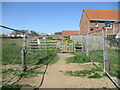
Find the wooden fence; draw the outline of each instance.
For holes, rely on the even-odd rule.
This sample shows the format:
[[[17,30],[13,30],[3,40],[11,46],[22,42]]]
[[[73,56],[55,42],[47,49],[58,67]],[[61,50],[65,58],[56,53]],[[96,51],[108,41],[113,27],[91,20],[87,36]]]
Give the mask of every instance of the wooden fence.
[[[50,40],[42,40],[44,39],[40,40],[36,39],[35,40],[31,40],[30,43],[30,51],[38,51],[36,50],[41,51],[46,51],[44,50],[51,51],[56,51],[57,47],[56,49],[56,41]]]

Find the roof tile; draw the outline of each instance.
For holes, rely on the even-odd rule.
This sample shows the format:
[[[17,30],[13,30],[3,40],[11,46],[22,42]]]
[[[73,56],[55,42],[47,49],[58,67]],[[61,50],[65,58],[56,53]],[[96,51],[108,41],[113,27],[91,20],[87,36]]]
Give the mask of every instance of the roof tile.
[[[62,36],[67,36],[71,35],[80,34],[80,31],[67,31],[63,30],[62,32]]]
[[[119,19],[118,14],[120,14],[120,10],[103,10],[89,9],[84,9],[84,10],[91,21],[92,20],[120,20],[120,17]]]

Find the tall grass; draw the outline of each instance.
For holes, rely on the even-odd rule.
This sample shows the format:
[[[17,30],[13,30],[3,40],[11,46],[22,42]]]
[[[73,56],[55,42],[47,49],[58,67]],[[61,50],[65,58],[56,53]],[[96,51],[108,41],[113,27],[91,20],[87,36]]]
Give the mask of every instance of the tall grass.
[[[3,65],[8,64],[10,64],[22,50],[22,43],[23,45],[22,41],[23,43],[22,39],[13,39],[7,38],[3,38],[2,41],[2,63]],[[20,57],[16,63],[19,64],[20,63],[20,59],[21,59]]]
[[[85,55],[86,54],[81,52],[77,52],[73,54],[76,55],[67,59],[67,63],[83,63],[90,62],[90,58]]]
[[[118,67],[119,65],[118,61],[119,63],[119,56],[120,50],[109,49],[108,52],[109,63],[110,65],[109,64],[110,68],[110,75],[113,76],[118,77],[118,73],[119,69]],[[101,63],[101,67],[103,67],[104,60],[103,55],[103,50],[94,50],[89,52],[90,54],[90,59],[94,61],[94,62],[98,62]]]
[[[19,39],[4,38],[2,38],[4,39],[1,41],[3,41],[2,46],[2,63],[3,65],[10,64],[22,50],[23,46],[23,41],[21,38]],[[53,58],[57,55],[55,54],[57,53],[48,51],[47,52],[48,55],[45,55],[45,51],[38,51],[37,53],[35,52],[36,53],[33,52],[29,53],[28,50],[28,46],[29,46],[27,42],[27,47],[26,62],[27,65],[32,65],[36,62],[38,61],[40,65],[41,62],[41,64],[45,62],[45,61],[49,59],[55,61],[55,58]],[[16,60],[14,64],[21,64],[22,59],[21,56],[21,54],[17,60]]]

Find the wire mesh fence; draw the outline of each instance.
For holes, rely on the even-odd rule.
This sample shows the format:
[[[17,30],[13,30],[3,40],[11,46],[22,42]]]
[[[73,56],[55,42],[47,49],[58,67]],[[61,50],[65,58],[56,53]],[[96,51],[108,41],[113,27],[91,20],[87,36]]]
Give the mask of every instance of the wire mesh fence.
[[[92,62],[93,62],[98,66],[102,68],[103,68],[104,71],[108,73],[107,74],[115,81],[113,82],[117,82],[117,85],[120,86],[120,80],[119,82],[120,76],[120,71],[118,67],[120,67],[119,61],[119,57],[120,51],[119,44],[116,39],[116,35],[118,34],[119,30],[119,25],[120,25],[118,21],[117,23],[113,23],[110,25],[115,26],[116,26],[116,27],[112,29],[105,26],[99,30],[89,32],[88,34],[80,35],[74,35],[69,38],[71,39],[75,42],[80,42],[78,43],[82,44],[82,51],[86,53],[87,54],[85,55],[90,57]]]

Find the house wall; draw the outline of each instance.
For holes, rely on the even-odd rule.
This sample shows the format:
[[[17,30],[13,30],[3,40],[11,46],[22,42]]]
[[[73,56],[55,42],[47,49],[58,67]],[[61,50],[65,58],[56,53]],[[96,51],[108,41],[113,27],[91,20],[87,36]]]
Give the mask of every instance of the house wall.
[[[111,28],[107,28],[107,33],[108,35],[117,34],[119,30],[118,27],[120,24],[113,24]],[[90,27],[94,28],[93,29],[93,31],[92,31],[90,29],[89,32],[93,32],[94,31],[97,30],[101,29],[105,24],[105,22],[98,22],[98,27],[95,27],[95,22],[90,22]],[[101,35],[102,33],[102,31],[98,31],[100,32],[96,32],[96,34]]]
[[[86,34],[94,31],[97,30],[101,29],[105,24],[105,21],[99,21],[98,23],[98,27],[95,27],[95,20],[94,22],[89,20],[89,19],[86,13],[83,11],[82,16],[80,23],[80,34]],[[107,33],[108,35],[117,34],[119,30],[118,26],[119,28],[120,26],[120,24],[116,24],[112,25],[112,28],[107,28]],[[102,33],[102,31],[100,31],[95,33],[98,35],[101,35]],[[90,27],[94,28],[93,29],[91,32]],[[94,32],[93,34],[95,34]]]
[[[83,11],[82,17],[80,23],[80,34],[87,34],[90,26],[88,25],[90,25],[90,21],[85,12]]]
[[[95,22],[93,22],[93,21],[89,23],[88,19],[89,20],[88,18],[87,20],[87,18],[83,16],[83,20],[82,18],[81,22],[80,26],[81,24],[80,30],[80,34],[86,34],[94,31],[97,30],[101,29],[105,24],[105,22],[98,22],[98,27],[95,27]],[[117,34],[119,30],[118,26],[119,28],[120,26],[120,24],[113,24],[111,28],[107,28],[107,33],[108,35]],[[100,32],[96,32],[96,34],[101,35],[102,33],[102,31],[98,31]],[[90,30],[90,27],[94,28],[92,29],[94,30]],[[93,32],[93,34],[94,34],[94,33]]]
[[[113,27],[113,34],[115,34],[119,32],[120,30],[120,23],[116,23],[118,24],[114,24]]]

